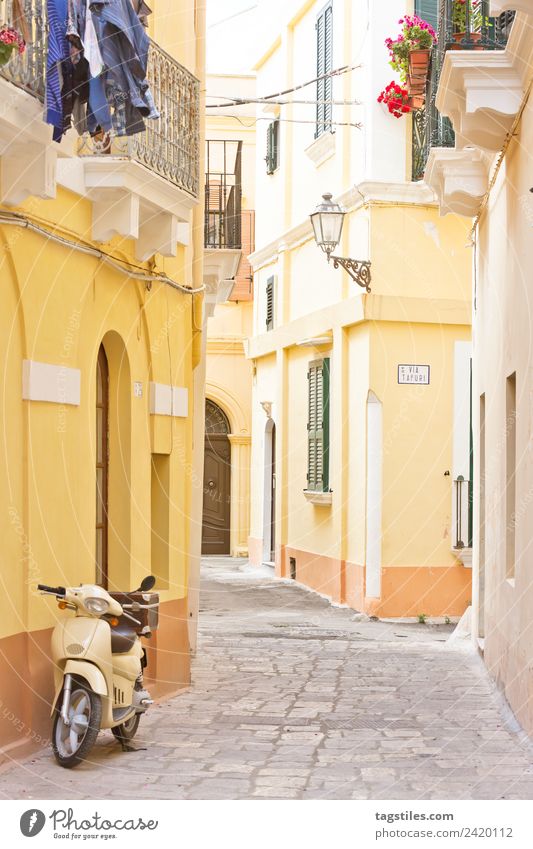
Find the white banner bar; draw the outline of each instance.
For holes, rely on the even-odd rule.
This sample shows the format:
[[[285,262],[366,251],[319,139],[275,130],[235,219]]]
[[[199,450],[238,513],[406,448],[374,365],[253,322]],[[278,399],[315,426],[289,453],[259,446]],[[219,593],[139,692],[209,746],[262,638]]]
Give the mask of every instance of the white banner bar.
[[[180,846],[244,849],[330,849],[337,846],[358,849],[399,847],[429,849],[434,846],[467,849],[478,847],[507,847],[511,849],[532,849],[531,801],[399,801],[240,801],[116,801],[2,801],[0,809],[2,820],[2,845],[9,848],[29,845],[28,840],[35,836],[35,847],[59,846],[68,841],[81,845],[108,845],[128,847]]]

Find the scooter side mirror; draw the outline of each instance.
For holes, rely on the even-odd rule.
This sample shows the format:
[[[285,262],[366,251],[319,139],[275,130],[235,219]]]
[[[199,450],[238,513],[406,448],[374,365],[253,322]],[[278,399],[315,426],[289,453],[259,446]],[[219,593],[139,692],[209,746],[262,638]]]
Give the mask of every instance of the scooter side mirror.
[[[147,592],[151,590],[154,586],[156,582],[156,578],[152,575],[145,577],[142,582],[138,591],[141,592]]]

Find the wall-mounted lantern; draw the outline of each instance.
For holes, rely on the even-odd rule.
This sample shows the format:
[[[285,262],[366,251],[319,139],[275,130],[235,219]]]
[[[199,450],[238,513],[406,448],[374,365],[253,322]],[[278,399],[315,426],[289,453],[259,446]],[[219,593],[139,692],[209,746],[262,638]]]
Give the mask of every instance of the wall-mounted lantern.
[[[338,204],[332,201],[331,193],[326,193],[310,217],[312,224],[316,243],[326,254],[328,261],[333,260],[334,268],[343,267],[356,283],[370,293],[371,271],[371,263],[367,261],[361,261],[332,255],[341,238],[345,212]]]

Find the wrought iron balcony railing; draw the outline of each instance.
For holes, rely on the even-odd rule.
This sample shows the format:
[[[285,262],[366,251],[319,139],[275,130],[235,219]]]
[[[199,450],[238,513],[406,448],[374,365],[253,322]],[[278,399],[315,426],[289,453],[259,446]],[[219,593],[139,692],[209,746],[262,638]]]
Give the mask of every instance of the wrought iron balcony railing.
[[[199,100],[199,82],[190,72],[152,41],[149,54],[148,79],[161,118],[146,120],[146,131],[131,137],[115,137],[112,141],[112,153],[132,158],[197,199],[199,192],[199,137],[200,123]],[[23,55],[13,57],[0,71],[1,76],[44,102],[48,24],[45,0],[24,0],[24,8],[31,34],[31,38]],[[13,25],[12,0],[1,0],[0,15],[7,24]],[[83,141],[81,151],[97,155],[100,151],[98,145],[94,145],[88,135]]]
[[[461,5],[464,17],[458,17],[456,0],[438,0],[438,21],[437,42],[433,48],[426,88],[424,108],[413,111],[412,136],[412,181],[422,180],[431,147],[453,147],[455,143],[454,131],[450,120],[439,113],[436,107],[436,97],[445,55],[448,50],[500,50],[505,48],[515,12],[506,12],[497,18],[489,17],[489,0],[478,0],[475,4],[468,1]]]
[[[209,248],[228,249],[242,249],[242,224],[241,209],[242,187],[241,182],[242,160],[242,141],[230,141],[208,140],[206,144],[205,222],[205,246]]]

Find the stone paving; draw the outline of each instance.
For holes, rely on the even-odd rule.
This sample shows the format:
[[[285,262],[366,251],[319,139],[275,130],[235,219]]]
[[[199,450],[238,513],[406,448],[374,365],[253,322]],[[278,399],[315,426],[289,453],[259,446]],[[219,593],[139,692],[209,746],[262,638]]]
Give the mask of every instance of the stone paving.
[[[154,707],[144,719],[135,744],[147,750],[123,754],[109,732],[102,733],[89,762],[69,772],[56,766],[49,749],[0,773],[0,798],[55,799],[110,798],[211,799],[533,799],[533,749],[521,733],[493,687],[477,654],[464,644],[446,642],[453,627],[354,621],[353,611],[332,607],[327,601],[289,581],[276,580],[267,566],[255,571],[242,561],[212,558],[204,563],[200,645],[193,671],[193,685],[188,692]]]

